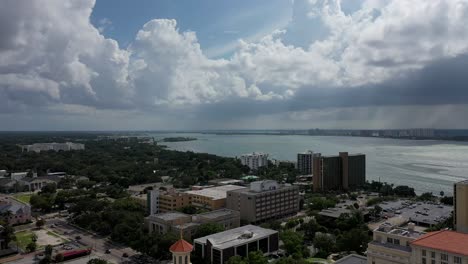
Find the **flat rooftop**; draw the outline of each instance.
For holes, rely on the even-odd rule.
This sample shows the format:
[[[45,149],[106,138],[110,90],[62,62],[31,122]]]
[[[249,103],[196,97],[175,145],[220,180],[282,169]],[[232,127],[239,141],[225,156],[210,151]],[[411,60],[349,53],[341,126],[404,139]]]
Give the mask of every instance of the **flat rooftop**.
[[[464,180],[462,181],[455,183],[458,184],[468,185],[468,180]]]
[[[168,212],[166,213],[162,213],[154,215],[149,216],[148,218],[151,219],[161,219],[165,221],[171,221],[186,217],[190,217],[192,216],[179,212]]]
[[[224,249],[258,240],[269,236],[278,233],[278,231],[263,228],[258,226],[250,225],[240,227],[236,228],[222,232],[199,238],[193,241],[197,243],[206,244],[208,239],[212,243],[214,248]]]
[[[200,190],[190,191],[185,192],[189,194],[203,196],[211,198],[212,200],[225,199],[227,195],[226,192],[229,191],[237,190],[242,189],[246,189],[246,187],[235,185],[222,185],[224,186],[220,186],[209,188],[204,189]]]
[[[386,222],[373,231],[375,231],[401,236],[402,236],[415,239],[420,237],[426,234],[425,232],[421,232],[413,230],[406,228],[395,227],[391,226],[391,224]]]
[[[207,218],[214,219],[219,217],[232,215],[233,213],[237,213],[238,212],[230,209],[222,208],[224,209],[221,209],[204,213],[198,214],[195,216],[200,216],[204,218]]]

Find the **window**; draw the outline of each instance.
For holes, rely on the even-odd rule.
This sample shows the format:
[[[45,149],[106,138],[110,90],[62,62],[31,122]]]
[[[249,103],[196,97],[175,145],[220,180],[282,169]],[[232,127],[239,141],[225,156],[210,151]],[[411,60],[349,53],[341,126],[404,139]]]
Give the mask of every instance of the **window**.
[[[387,242],[389,243],[393,243],[393,239],[389,237],[387,237]]]
[[[431,252],[431,257],[434,258],[435,258],[435,252]]]
[[[422,258],[422,264],[426,264],[426,258]]]
[[[399,245],[400,243],[399,239],[394,239],[393,242],[394,244]]]
[[[441,260],[446,261],[448,261],[448,255],[443,253],[441,255]]]
[[[436,262],[433,258],[431,261],[431,264],[436,264]]]
[[[426,256],[426,250],[422,250],[422,256]]]
[[[462,260],[461,257],[455,256],[454,257],[454,262],[453,260],[454,264],[462,264]]]

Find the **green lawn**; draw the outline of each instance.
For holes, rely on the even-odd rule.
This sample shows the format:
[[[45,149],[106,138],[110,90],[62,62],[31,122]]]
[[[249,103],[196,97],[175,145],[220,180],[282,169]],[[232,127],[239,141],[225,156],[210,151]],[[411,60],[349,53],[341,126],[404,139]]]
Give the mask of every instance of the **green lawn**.
[[[14,197],[19,200],[21,201],[29,204],[30,202],[31,194],[18,194],[20,195],[15,195]]]
[[[32,242],[32,237],[33,233],[30,231],[22,231],[15,233],[17,241],[16,239],[16,242],[17,244],[21,249],[26,250],[26,246],[30,243]]]

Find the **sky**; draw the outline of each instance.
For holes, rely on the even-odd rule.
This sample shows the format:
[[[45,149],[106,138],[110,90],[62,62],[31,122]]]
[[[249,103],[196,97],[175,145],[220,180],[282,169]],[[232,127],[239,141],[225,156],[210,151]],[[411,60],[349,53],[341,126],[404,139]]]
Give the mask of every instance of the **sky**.
[[[170,0],[79,0],[3,0],[0,12],[0,130],[189,130],[212,129],[293,129],[326,128],[377,129],[394,128],[468,128],[468,0],[236,0],[202,0],[192,1]]]

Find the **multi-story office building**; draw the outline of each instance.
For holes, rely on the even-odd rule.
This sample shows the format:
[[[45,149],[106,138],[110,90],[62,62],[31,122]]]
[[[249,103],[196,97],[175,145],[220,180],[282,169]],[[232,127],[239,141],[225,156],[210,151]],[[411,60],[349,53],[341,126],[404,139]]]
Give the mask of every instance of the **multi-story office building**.
[[[299,186],[280,185],[275,181],[269,180],[252,182],[249,187],[251,188],[229,191],[227,193],[226,207],[240,212],[241,221],[242,220],[249,223],[260,223],[272,219],[279,218],[294,214],[299,211]]]
[[[367,254],[368,264],[384,264],[391,263],[410,264],[412,256],[412,249],[410,246],[411,242],[425,234],[424,232],[415,231],[414,224],[410,223],[407,229],[395,227],[388,223],[385,223],[373,231],[373,240],[368,245]]]
[[[254,171],[261,167],[266,166],[267,168],[268,164],[268,155],[269,154],[253,152],[255,153],[248,154],[244,154],[240,156],[241,164],[244,165],[248,166],[250,169]]]
[[[190,238],[201,224],[214,223],[221,225],[226,230],[239,227],[240,225],[240,214],[236,211],[227,209],[223,209],[217,210],[194,215],[193,216],[178,212],[170,212],[147,216],[146,220],[150,232],[154,232],[159,234],[163,234],[170,232],[178,233],[182,230],[185,237]]]
[[[305,152],[297,154],[297,168],[300,172],[301,174],[305,175],[309,175],[313,174],[313,161],[314,153],[310,150]]]
[[[179,192],[173,188],[171,188],[164,191],[160,191],[159,198],[159,212],[162,212],[161,213],[174,211],[190,205],[190,195],[186,193],[182,192]]]
[[[346,152],[340,152],[338,156],[322,156],[318,153],[313,160],[314,165],[313,166],[314,170],[313,185],[314,191],[341,190],[353,190],[363,186],[365,184],[366,176],[366,169],[365,154],[354,154],[350,155]]]
[[[277,251],[279,248],[279,240],[278,231],[267,229],[252,225],[248,225],[203,237],[194,240],[195,254],[213,264],[220,264],[225,263],[233,256],[240,256],[244,257],[248,256],[249,252],[260,251],[265,254]]]
[[[454,184],[454,210],[453,214],[454,222],[454,226],[457,232],[468,233],[468,180],[463,181]]]
[[[151,190],[147,192],[147,205],[148,211],[150,215],[157,214],[160,212],[160,205],[159,198],[160,194],[159,190]]]
[[[190,203],[192,205],[201,208],[212,210],[223,208],[226,206],[226,202],[227,192],[234,190],[246,189],[246,187],[235,185],[222,185],[224,186],[219,186],[197,190],[189,191],[185,193],[189,195]]]

